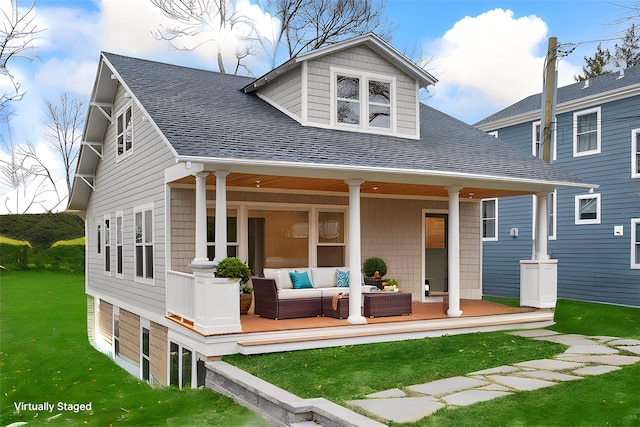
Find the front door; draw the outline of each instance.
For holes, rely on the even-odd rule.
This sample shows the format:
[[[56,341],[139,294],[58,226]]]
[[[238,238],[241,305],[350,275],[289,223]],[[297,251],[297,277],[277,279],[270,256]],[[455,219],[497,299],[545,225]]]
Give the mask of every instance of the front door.
[[[425,285],[428,281],[430,293],[437,292],[448,292],[448,248],[447,250],[448,215],[444,214],[438,214],[426,213],[424,218],[425,222],[425,233],[424,237],[425,251],[424,265],[425,277]]]

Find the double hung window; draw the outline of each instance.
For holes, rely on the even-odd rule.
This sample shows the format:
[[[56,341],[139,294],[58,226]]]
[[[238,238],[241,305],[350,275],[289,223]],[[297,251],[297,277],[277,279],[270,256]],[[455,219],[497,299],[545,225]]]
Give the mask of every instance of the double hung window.
[[[153,209],[151,206],[134,208],[135,226],[135,271],[136,281],[140,281],[149,283],[153,283],[154,273],[154,254],[153,219]]]
[[[573,127],[574,156],[580,156],[600,153],[601,149],[601,130],[600,107],[592,109],[574,113],[573,118],[574,122]]]
[[[498,221],[498,203],[497,199],[486,199],[482,200],[481,207],[482,233],[482,239],[485,241],[497,241],[498,239],[497,227]]]
[[[104,268],[105,274],[110,275],[111,273],[111,221],[110,215],[105,215],[104,220]]]
[[[631,221],[631,269],[640,269],[640,218],[632,218]]]
[[[124,260],[123,249],[123,214],[121,211],[116,213],[116,261],[117,259],[116,273],[117,277],[122,278],[123,276],[123,264]]]

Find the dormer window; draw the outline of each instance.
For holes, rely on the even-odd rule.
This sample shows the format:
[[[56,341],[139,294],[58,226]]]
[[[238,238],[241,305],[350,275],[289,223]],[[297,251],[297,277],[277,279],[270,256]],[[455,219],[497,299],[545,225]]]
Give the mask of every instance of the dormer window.
[[[362,74],[333,69],[332,76],[334,86],[332,93],[334,98],[332,115],[336,126],[341,127],[374,132],[385,132],[394,131],[395,127],[394,108],[394,99],[395,79],[362,73]]]

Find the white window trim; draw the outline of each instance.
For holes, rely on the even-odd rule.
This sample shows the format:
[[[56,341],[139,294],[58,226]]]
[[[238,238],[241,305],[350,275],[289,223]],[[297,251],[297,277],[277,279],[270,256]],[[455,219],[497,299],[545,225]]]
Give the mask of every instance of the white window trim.
[[[638,140],[638,135],[640,135],[640,128],[631,130],[631,178],[640,178],[640,168],[638,168],[638,163],[637,156],[640,156],[640,143]]]
[[[116,246],[115,244],[116,252],[116,271],[115,269],[116,278],[120,279],[124,279],[124,265],[125,261],[124,252],[124,222],[123,211],[118,211],[115,213],[116,237]],[[118,248],[120,247],[122,251],[122,273],[118,273]],[[119,231],[118,226],[118,220],[120,220],[122,228]],[[117,241],[120,239],[120,242]]]
[[[156,257],[156,246],[154,218],[155,218],[155,210],[153,202],[152,203],[134,207],[133,218],[133,237],[134,261],[133,259],[134,269],[133,274],[135,282],[155,286],[155,279],[158,275],[157,266],[155,261]],[[139,277],[137,274],[136,267],[137,267],[135,258],[136,254],[136,213],[142,213],[142,217],[144,222],[144,212],[149,210],[151,211],[152,222],[151,226],[152,228],[151,232],[153,251],[153,278]],[[142,244],[143,248],[143,257],[146,257],[146,253],[144,249],[144,240]],[[143,270],[146,265],[146,258],[143,261]]]
[[[590,193],[588,194],[575,196],[575,225],[594,224],[601,224],[601,196],[598,192],[594,194]],[[579,206],[580,200],[585,199],[596,199],[596,219],[581,220],[579,217],[580,213],[579,210]]]
[[[132,155],[134,150],[135,142],[135,126],[133,102],[129,102],[115,115],[115,133],[116,159],[116,163]],[[131,148],[127,150],[125,145],[123,148],[123,153],[121,154],[118,153],[118,121],[123,114],[125,114],[128,109],[131,109]]]
[[[111,219],[111,214],[105,214],[103,218],[103,223],[104,227],[103,232],[103,252],[102,267],[103,271],[106,276],[111,276],[113,271],[112,259],[113,259],[111,251],[112,246],[111,243],[111,238],[113,225]],[[109,270],[106,269],[106,265],[107,257],[109,257]],[[109,226],[107,228],[107,221],[109,222]],[[109,248],[109,251],[106,250]]]
[[[536,142],[540,143],[540,148],[541,150],[544,138],[543,133],[544,129],[543,129],[541,121],[537,121],[532,123],[532,155],[539,158],[543,158],[542,153],[536,150]],[[557,160],[557,133],[554,128],[552,132],[552,139],[551,156],[554,161]],[[536,128],[538,125],[540,128],[540,140],[536,141]],[[554,117],[554,121],[552,126],[556,127],[556,121]]]
[[[640,218],[631,218],[631,248],[630,269],[640,269],[640,263],[636,263],[636,251],[640,251],[640,245],[636,244],[636,240],[640,237],[636,235],[636,225],[640,223]]]
[[[483,226],[485,218],[483,216],[483,212],[482,205],[487,201],[491,201],[491,200],[495,201],[495,214],[494,233],[495,237],[486,237],[482,236],[482,241],[498,241],[498,229],[499,231],[498,222],[498,198],[489,198],[487,199],[482,199],[481,202],[480,217],[481,215],[481,234],[482,232]]]
[[[557,190],[553,190],[555,191],[549,194],[553,196],[554,203],[552,212],[548,210],[548,214],[552,214],[554,218],[552,225],[552,227],[548,227],[548,240],[557,240]],[[532,240],[536,240],[536,232],[537,228],[536,224],[537,220],[537,195],[534,194],[532,200]],[[549,204],[546,206],[549,207]]]
[[[397,130],[397,113],[396,90],[396,78],[392,76],[383,75],[335,67],[330,67],[330,107],[331,123],[332,127],[344,130],[348,130],[376,134],[389,134],[398,135]],[[359,79],[360,89],[360,124],[356,125],[343,123],[339,123],[336,116],[337,112],[336,103],[337,105],[336,82],[337,75],[343,75]],[[390,107],[391,117],[389,129],[377,127],[369,127],[367,118],[369,109],[368,84],[369,80],[372,80],[390,83],[391,91]]]
[[[573,156],[576,157],[586,156],[595,154],[599,154],[601,151],[601,108],[599,107],[589,109],[573,113]],[[597,113],[597,126],[596,130],[597,134],[596,145],[596,149],[582,152],[578,152],[578,142],[577,125],[578,117],[585,115],[595,113],[593,112]]]

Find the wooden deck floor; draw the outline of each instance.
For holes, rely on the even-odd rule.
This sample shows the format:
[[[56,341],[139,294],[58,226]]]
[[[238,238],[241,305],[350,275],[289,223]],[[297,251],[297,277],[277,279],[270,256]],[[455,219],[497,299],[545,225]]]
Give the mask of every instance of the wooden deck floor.
[[[336,319],[328,317],[317,317],[274,320],[255,316],[251,313],[241,316],[242,333],[266,332],[348,326],[349,322],[345,319]],[[369,324],[391,323],[443,319],[447,318],[445,305],[441,302],[432,302],[426,303],[412,302],[412,316],[397,316],[374,318],[366,318]],[[534,308],[524,308],[510,307],[492,302],[477,300],[461,300],[460,307],[463,312],[462,317],[475,317],[515,313],[532,312],[538,310]]]

